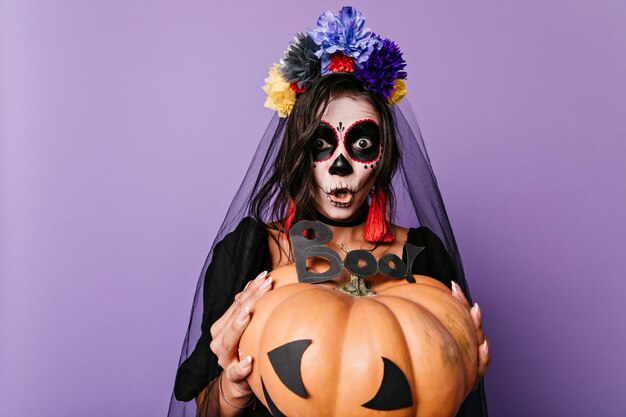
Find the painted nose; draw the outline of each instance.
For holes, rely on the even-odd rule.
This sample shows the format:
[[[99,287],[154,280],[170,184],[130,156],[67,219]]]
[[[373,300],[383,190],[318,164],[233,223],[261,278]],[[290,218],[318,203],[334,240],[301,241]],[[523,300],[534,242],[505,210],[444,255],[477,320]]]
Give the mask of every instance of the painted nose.
[[[345,176],[353,173],[353,169],[347,159],[341,154],[335,159],[335,160],[329,169],[329,173],[332,175]]]

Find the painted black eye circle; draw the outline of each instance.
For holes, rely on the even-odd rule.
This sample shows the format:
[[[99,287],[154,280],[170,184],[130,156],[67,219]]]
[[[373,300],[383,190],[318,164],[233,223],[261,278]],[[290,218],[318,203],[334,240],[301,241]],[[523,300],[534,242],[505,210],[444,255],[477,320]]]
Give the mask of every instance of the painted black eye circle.
[[[380,152],[381,136],[378,125],[373,120],[365,120],[357,122],[349,128],[345,135],[345,139],[346,150],[352,159],[362,162],[367,162],[372,161],[378,157]]]
[[[310,144],[312,156],[314,161],[322,161],[330,158],[337,146],[337,137],[333,128],[327,124],[323,123],[320,123],[315,134],[312,138]]]

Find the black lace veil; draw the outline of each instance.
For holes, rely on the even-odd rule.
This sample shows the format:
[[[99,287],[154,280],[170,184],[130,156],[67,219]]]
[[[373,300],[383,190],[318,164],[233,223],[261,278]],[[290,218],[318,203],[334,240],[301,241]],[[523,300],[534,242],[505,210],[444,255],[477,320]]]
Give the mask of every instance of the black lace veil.
[[[400,104],[389,107],[394,119],[400,159],[398,168],[392,180],[392,187],[396,200],[395,212],[390,214],[392,222],[405,228],[425,226],[438,236],[455,262],[457,274],[456,282],[460,285],[468,299],[472,303],[470,292],[467,284],[461,259],[447,214],[416,118],[406,97]],[[215,246],[247,216],[252,216],[250,205],[251,201],[271,175],[287,122],[287,118],[280,118],[275,112],[259,144],[246,174],[235,196],[232,201],[207,257],[199,277],[191,310],[191,315],[179,361],[179,366],[191,355],[201,335],[201,324],[203,316],[203,293],[204,277],[211,261]],[[487,410],[483,384],[481,381],[480,387],[469,395],[458,413],[458,417],[487,417]],[[181,402],[172,395],[167,417],[191,417],[197,414],[195,401]],[[277,219],[263,218],[266,223]]]

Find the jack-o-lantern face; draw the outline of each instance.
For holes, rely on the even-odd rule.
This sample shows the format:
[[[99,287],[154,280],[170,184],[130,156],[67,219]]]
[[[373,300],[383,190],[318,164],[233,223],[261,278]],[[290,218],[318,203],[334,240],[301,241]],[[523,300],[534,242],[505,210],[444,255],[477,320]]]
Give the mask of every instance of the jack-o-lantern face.
[[[389,359],[382,357],[384,369],[383,377],[376,395],[361,406],[374,410],[387,411],[410,407],[412,403],[411,389],[406,377],[400,368]],[[309,397],[303,385],[300,368],[302,356],[312,340],[305,339],[288,343],[268,352],[270,362],[279,379],[290,391],[304,399]],[[274,417],[285,416],[274,403],[262,381],[263,393],[268,406]]]
[[[240,342],[241,354],[253,356],[253,370],[247,379],[255,394],[275,416],[420,416],[454,416],[473,385],[477,370],[477,344],[471,318],[464,306],[452,297],[448,288],[431,278],[416,276],[416,283],[395,282],[374,296],[355,297],[336,291],[331,283],[313,285],[298,283],[294,266],[288,266],[272,272],[274,288],[255,304],[251,311],[252,318]]]

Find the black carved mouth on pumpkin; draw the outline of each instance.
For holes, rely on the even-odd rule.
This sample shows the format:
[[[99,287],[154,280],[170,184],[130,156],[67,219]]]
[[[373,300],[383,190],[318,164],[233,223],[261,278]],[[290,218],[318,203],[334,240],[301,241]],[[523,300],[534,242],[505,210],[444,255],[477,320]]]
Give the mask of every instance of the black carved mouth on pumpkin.
[[[381,357],[383,361],[383,378],[376,394],[371,400],[361,405],[366,408],[383,411],[390,411],[412,406],[413,402],[410,385],[404,373],[394,362],[387,358]],[[281,382],[291,391],[302,398],[309,398],[302,380],[301,369],[302,356],[307,347],[311,344],[312,340],[304,339],[287,343],[267,353],[273,368]],[[272,400],[261,378],[263,393],[269,408],[274,417],[285,417]]]
[[[268,393],[262,378],[261,377],[261,382],[264,396],[266,400],[269,409],[273,417],[286,417],[276,406],[271,398]]]

